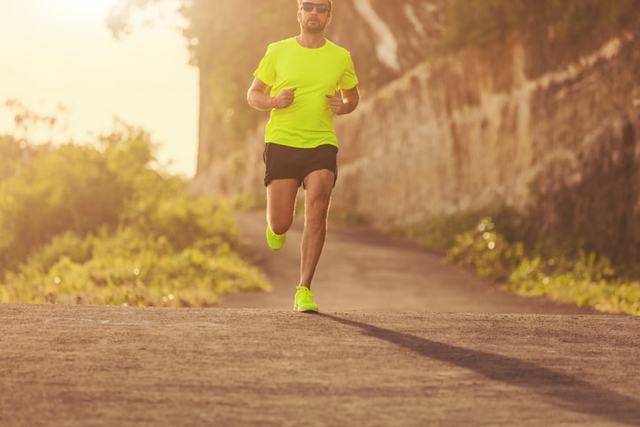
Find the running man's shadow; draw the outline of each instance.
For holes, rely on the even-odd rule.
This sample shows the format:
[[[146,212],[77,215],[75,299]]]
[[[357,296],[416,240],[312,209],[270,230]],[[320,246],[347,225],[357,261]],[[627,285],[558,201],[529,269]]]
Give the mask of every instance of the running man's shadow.
[[[319,316],[361,329],[365,334],[405,348],[422,356],[459,366],[476,372],[490,379],[508,384],[530,389],[539,394],[555,405],[571,411],[583,414],[591,414],[615,422],[633,425],[640,425],[640,401],[565,374],[559,373],[526,361],[497,354],[463,348],[355,321],[324,313],[314,313]]]

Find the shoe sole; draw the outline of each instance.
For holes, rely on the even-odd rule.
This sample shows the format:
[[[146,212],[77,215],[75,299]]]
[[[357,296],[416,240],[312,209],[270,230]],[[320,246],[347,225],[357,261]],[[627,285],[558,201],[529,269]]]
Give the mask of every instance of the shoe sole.
[[[319,308],[318,306],[299,306],[296,304],[294,304],[294,311],[301,312],[317,312]]]

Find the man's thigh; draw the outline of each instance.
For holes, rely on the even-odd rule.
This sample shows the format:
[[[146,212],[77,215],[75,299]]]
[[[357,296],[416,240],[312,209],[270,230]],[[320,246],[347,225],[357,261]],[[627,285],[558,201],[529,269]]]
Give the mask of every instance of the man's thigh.
[[[271,181],[267,187],[267,212],[270,219],[288,219],[293,217],[293,213],[295,206],[296,197],[299,185],[299,181],[296,179],[277,179]]]

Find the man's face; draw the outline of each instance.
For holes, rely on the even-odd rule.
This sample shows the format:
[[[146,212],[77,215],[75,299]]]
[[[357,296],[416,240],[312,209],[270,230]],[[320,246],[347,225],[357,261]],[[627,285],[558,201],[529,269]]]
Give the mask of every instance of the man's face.
[[[329,0],[316,0],[310,1],[304,0],[299,7],[298,16],[298,20],[301,26],[309,33],[319,33],[324,31],[330,20],[331,14],[331,5]]]

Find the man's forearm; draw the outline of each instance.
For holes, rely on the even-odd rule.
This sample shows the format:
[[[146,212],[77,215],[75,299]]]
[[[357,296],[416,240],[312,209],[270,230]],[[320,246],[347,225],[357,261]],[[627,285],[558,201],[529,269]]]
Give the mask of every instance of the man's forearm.
[[[269,94],[260,92],[256,90],[250,90],[247,96],[247,100],[249,105],[253,108],[260,111],[269,111],[273,108],[273,98]]]

